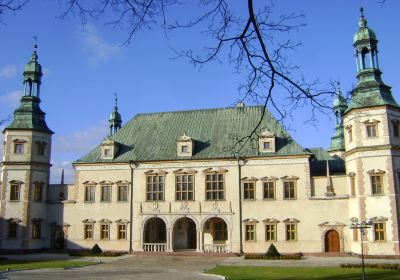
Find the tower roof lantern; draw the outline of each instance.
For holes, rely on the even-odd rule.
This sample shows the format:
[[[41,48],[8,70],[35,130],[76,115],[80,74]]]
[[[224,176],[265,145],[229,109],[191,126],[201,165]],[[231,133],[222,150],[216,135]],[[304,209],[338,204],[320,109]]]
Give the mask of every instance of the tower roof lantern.
[[[354,36],[354,44],[355,44],[360,41],[365,40],[375,40],[376,42],[377,38],[375,32],[367,26],[367,21],[364,16],[363,7],[361,7],[360,10],[361,15],[359,21],[359,29]]]
[[[25,81],[29,79],[35,82],[39,83],[41,82],[42,72],[42,68],[40,64],[38,62],[37,48],[37,44],[35,44],[34,47],[33,53],[32,53],[30,61],[25,65],[24,70],[23,76]]]

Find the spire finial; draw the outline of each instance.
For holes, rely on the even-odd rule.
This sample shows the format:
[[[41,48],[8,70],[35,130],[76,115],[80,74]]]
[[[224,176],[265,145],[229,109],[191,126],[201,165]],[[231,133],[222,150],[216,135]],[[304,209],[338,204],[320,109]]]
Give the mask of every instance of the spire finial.
[[[114,110],[117,111],[118,109],[118,98],[117,93],[114,93],[115,101]]]
[[[37,54],[36,50],[37,52],[37,46],[38,48],[37,41],[37,36],[34,35],[33,38],[34,40],[33,51],[31,59],[33,61],[37,61],[38,57]]]
[[[360,3],[360,14],[361,14],[359,22],[359,27],[362,28],[366,28],[367,24],[367,22],[364,16],[364,9],[362,5],[362,3]]]

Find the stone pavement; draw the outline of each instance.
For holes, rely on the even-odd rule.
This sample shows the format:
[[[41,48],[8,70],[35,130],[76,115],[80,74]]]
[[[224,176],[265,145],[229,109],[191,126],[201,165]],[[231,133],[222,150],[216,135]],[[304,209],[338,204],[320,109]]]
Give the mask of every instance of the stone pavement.
[[[272,261],[258,260],[247,260],[237,257],[197,256],[175,256],[145,255],[129,255],[118,258],[101,258],[101,264],[73,269],[46,269],[38,270],[9,272],[0,274],[0,279],[45,279],[55,279],[59,280],[68,279],[122,279],[120,280],[131,279],[139,280],[156,279],[160,280],[173,279],[179,280],[188,279],[219,279],[218,277],[203,275],[203,272],[217,265],[246,266],[289,266],[293,267],[308,266],[337,266],[342,263],[360,263],[360,259],[355,257],[316,257],[308,256],[301,260]],[[19,257],[35,259],[43,259],[44,256],[51,259],[70,259],[67,255],[32,254]],[[365,263],[400,263],[400,259],[395,260],[369,259]],[[88,260],[99,261],[99,258],[84,258],[81,260]]]

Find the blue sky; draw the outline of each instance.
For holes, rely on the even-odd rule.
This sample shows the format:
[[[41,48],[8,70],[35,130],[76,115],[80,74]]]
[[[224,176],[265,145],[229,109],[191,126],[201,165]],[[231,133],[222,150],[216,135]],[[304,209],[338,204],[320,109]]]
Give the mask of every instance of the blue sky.
[[[45,111],[48,125],[54,131],[52,153],[52,182],[59,182],[61,167],[66,169],[67,182],[73,182],[71,163],[93,148],[107,135],[108,117],[113,107],[113,94],[119,93],[119,110],[125,123],[138,113],[232,106],[238,98],[238,86],[243,76],[235,72],[229,63],[211,63],[201,69],[195,68],[184,58],[175,59],[171,47],[178,49],[193,48],[199,51],[208,41],[196,31],[175,31],[166,39],[162,30],[156,26],[137,34],[128,46],[120,46],[126,40],[126,31],[113,29],[102,22],[89,22],[84,28],[78,18],[71,16],[66,19],[60,19],[61,9],[58,1],[44,0],[30,3],[16,15],[8,14],[3,17],[5,25],[0,25],[0,92],[1,116],[10,115],[17,107],[21,96],[23,67],[31,55],[34,35],[38,37],[38,46],[39,61],[44,69],[44,76],[42,80],[41,107]],[[319,79],[322,83],[340,79],[344,93],[356,83],[356,70],[352,44],[353,35],[357,31],[359,15],[359,1],[339,0],[326,1],[310,0],[295,1],[281,0],[275,2],[274,15],[293,12],[303,12],[306,16],[304,20],[307,26],[296,32],[289,34],[290,38],[303,44],[294,52],[289,53],[289,60],[300,67],[298,73],[310,80]],[[397,29],[400,25],[400,1],[389,0],[382,8],[376,0],[364,1],[365,13],[369,25],[377,34],[379,41],[379,57],[385,83],[391,86],[395,98],[399,100],[400,81],[397,72],[399,38]],[[293,137],[304,147],[328,147],[334,127],[334,118],[319,114],[316,126],[305,122],[309,116],[309,108],[303,108],[284,121]],[[196,12],[194,4],[169,10],[170,18],[189,19]],[[245,13],[245,2],[233,1],[228,1],[239,15]]]

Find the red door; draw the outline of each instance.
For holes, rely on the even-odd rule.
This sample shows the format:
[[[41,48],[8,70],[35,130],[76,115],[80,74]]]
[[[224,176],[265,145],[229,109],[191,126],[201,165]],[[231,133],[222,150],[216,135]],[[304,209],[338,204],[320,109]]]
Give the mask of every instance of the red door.
[[[338,232],[334,230],[329,230],[325,235],[325,252],[340,252],[340,241]]]

